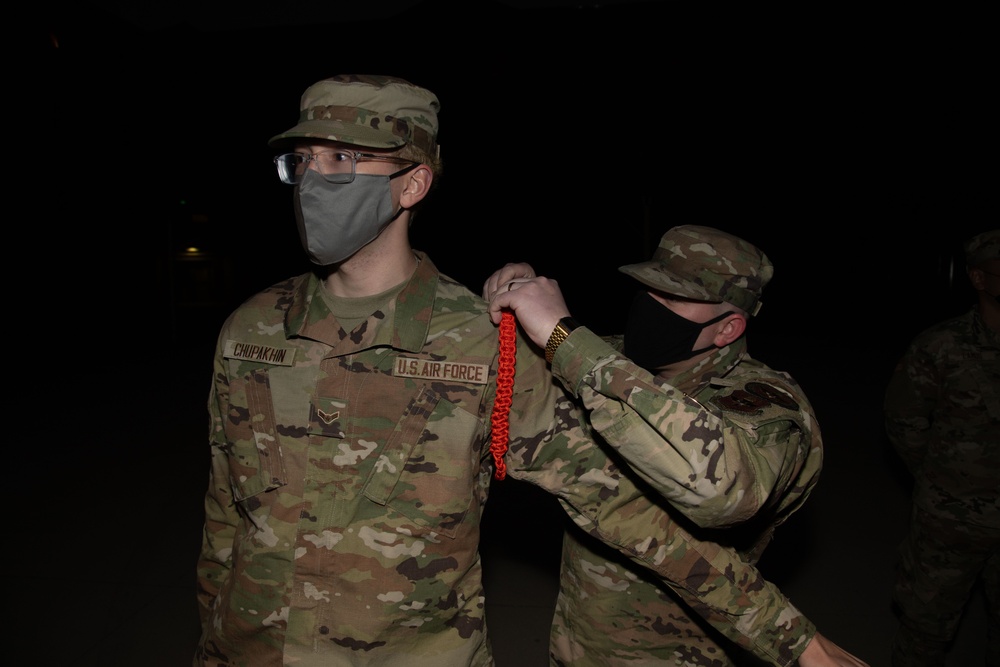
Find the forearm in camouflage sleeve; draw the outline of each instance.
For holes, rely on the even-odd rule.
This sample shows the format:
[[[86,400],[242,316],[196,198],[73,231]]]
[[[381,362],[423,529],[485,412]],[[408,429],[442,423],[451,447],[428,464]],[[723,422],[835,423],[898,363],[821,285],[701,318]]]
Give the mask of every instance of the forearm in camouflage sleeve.
[[[792,665],[815,632],[815,628],[778,590],[732,550],[699,541],[674,522],[666,509],[655,504],[627,477],[622,475],[596,441],[588,426],[585,411],[569,394],[555,388],[559,385],[546,374],[532,376],[541,370],[536,355],[518,348],[516,391],[520,388],[511,411],[511,436],[506,465],[510,476],[533,484],[556,494],[571,517],[584,528],[643,567],[648,568],[731,640],[774,665]]]
[[[508,474],[553,492],[577,524],[636,563],[648,569],[731,640],[774,665],[791,665],[804,648],[816,629],[782,593],[733,550],[713,543],[700,541],[673,519],[670,511],[655,494],[648,495],[617,468],[589,434],[583,423],[546,441],[513,441],[508,456]],[[573,420],[574,409],[564,404],[559,419],[567,423]]]
[[[918,350],[911,348],[897,365],[887,385],[884,401],[885,429],[889,441],[911,472],[916,471],[921,464],[927,449],[931,425],[930,416],[936,404],[939,382],[933,362]]]
[[[225,410],[222,404],[227,396],[225,387],[214,385],[209,400],[211,455],[211,466],[208,486],[204,501],[205,519],[202,545],[197,564],[197,598],[202,625],[208,622],[211,606],[230,570],[232,550],[239,517],[230,487],[228,459],[224,449],[225,439],[222,421]],[[221,359],[216,361],[216,377],[219,382],[224,377]]]
[[[633,561],[650,570],[658,577],[701,617],[735,643],[770,664],[782,667],[793,665],[816,632],[816,627],[771,583],[765,580],[760,572],[731,549],[711,542],[700,541],[671,519],[667,513],[653,505],[632,499],[623,505],[607,504],[598,512],[582,511],[563,498],[561,503],[573,520],[592,535],[615,548]]]
[[[232,549],[238,518],[228,487],[228,474],[218,462],[226,457],[224,453],[213,447],[212,458],[213,462],[208,491],[205,498],[205,520],[202,545],[197,565],[197,596],[202,623],[206,623],[210,608],[230,570]]]

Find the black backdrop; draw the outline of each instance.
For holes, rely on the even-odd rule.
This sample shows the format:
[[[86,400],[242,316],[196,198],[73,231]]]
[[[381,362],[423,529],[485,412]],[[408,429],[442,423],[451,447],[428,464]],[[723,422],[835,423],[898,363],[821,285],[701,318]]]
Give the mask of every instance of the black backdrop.
[[[798,14],[684,9],[666,2],[538,3],[425,1],[389,3],[289,3],[289,8],[228,11],[192,2],[132,9],[125,3],[74,3],[33,19],[34,58],[17,75],[22,124],[11,132],[38,171],[9,190],[20,206],[26,259],[56,286],[74,286],[68,306],[86,321],[116,316],[116,303],[141,304],[126,315],[145,341],[210,348],[223,314],[253,291],[307,268],[295,231],[288,188],[276,180],[266,139],[296,122],[299,95],[315,79],[356,70],[399,75],[434,90],[442,101],[440,142],[447,167],[439,188],[414,224],[413,239],[445,271],[477,290],[491,270],[508,261],[527,261],[561,281],[576,316],[603,333],[620,329],[631,285],[615,268],[648,256],[662,232],[676,223],[710,224],[739,234],[763,247],[777,266],[755,339],[797,342],[812,349],[880,349],[879,360],[893,357],[918,328],[965,308],[970,298],[957,257],[962,238],[997,224],[983,164],[988,95],[980,77],[985,43],[977,38],[975,17],[815,10]],[[177,251],[194,244],[203,250],[202,262],[179,261]]]

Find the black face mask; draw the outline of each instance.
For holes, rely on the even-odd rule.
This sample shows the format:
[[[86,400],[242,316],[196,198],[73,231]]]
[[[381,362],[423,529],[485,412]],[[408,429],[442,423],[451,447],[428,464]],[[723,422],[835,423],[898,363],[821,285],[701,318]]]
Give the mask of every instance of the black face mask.
[[[678,315],[657,301],[645,291],[640,291],[634,299],[628,316],[624,338],[624,354],[641,367],[654,373],[663,366],[690,358],[714,347],[710,346],[697,350],[692,349],[703,329],[733,313],[728,311],[706,322],[693,322]]]

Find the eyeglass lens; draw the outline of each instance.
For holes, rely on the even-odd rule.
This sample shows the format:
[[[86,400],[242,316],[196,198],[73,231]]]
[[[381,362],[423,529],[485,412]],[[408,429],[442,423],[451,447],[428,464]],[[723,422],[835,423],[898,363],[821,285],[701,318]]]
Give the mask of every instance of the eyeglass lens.
[[[351,153],[339,151],[324,151],[316,154],[288,153],[277,156],[275,160],[280,179],[287,184],[297,184],[302,181],[310,162],[314,162],[314,168],[330,182],[337,183],[347,183],[353,179],[355,168],[355,157]]]

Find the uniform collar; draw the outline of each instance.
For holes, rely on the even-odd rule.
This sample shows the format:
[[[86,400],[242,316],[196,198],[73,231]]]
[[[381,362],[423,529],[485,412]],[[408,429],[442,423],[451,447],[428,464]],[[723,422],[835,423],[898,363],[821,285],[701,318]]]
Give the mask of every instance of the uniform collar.
[[[720,348],[690,369],[676,376],[670,380],[670,384],[676,387],[688,395],[695,396],[707,386],[712,379],[725,376],[740,363],[747,353],[746,337],[744,336],[725,347]]]
[[[424,252],[414,251],[418,259],[418,265],[410,279],[396,295],[368,318],[365,326],[359,327],[355,338],[343,330],[322,297],[322,280],[314,273],[309,274],[306,280],[301,281],[294,293],[285,320],[286,335],[290,338],[300,337],[318,341],[333,347],[336,355],[347,354],[378,346],[388,346],[410,352],[421,350],[427,338],[440,272]]]
[[[977,304],[971,310],[972,325],[973,335],[981,342],[984,347],[991,347],[995,348],[1000,347],[1000,332],[995,331],[987,325]]]

